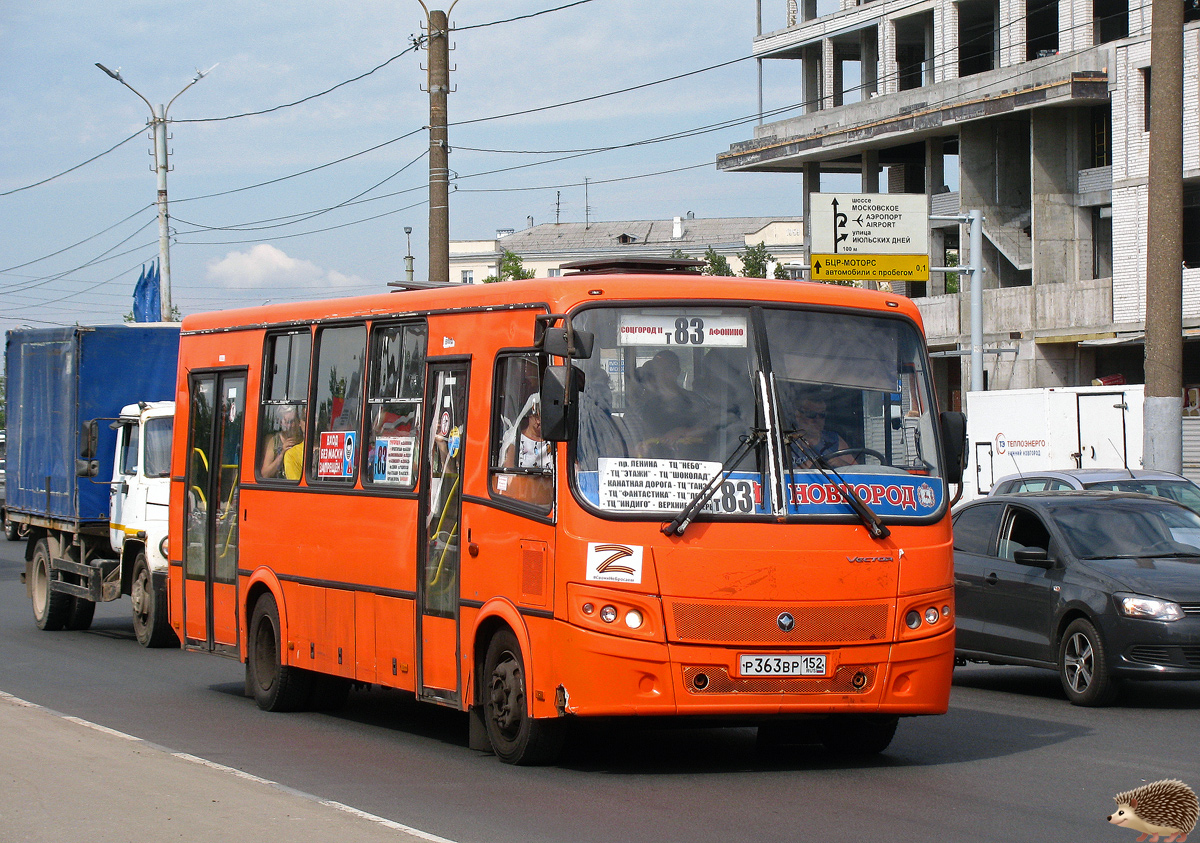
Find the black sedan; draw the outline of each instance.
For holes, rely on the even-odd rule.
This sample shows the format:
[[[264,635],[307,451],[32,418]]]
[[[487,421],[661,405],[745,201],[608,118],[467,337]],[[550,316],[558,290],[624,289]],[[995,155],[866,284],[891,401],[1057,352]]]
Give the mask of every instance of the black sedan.
[[[960,506],[953,515],[957,626],[956,652],[957,660],[1042,667],[1058,670],[1067,697],[1076,705],[1098,706],[1113,702],[1121,679],[1200,679],[1200,515],[1170,500],[1123,492],[1066,491],[987,497]]]

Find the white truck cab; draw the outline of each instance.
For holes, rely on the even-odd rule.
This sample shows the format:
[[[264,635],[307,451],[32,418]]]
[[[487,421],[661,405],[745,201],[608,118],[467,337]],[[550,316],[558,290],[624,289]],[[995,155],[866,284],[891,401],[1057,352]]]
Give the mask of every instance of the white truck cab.
[[[113,551],[121,561],[121,591],[131,594],[135,632],[143,645],[154,646],[161,639],[174,637],[167,623],[166,600],[168,507],[170,491],[170,467],[174,401],[154,401],[126,405],[111,426],[118,432],[110,492],[109,540]]]

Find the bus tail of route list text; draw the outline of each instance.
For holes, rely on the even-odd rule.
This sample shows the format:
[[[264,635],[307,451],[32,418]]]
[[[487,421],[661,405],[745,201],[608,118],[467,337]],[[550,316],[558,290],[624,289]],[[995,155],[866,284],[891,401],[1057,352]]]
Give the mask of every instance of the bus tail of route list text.
[[[817,741],[840,753],[877,753],[888,747],[900,717],[946,712],[954,657],[954,605],[949,487],[962,481],[965,419],[937,409],[919,311],[902,296],[822,284],[703,277],[681,262],[643,261],[639,267],[579,264],[559,278],[444,287],[187,316],[182,325],[170,505],[169,621],[186,648],[221,653],[245,662],[247,690],[265,710],[337,707],[356,682],[402,689],[420,700],[469,712],[470,744],[517,765],[551,762],[575,718],[657,716],[757,725],[760,743]]]

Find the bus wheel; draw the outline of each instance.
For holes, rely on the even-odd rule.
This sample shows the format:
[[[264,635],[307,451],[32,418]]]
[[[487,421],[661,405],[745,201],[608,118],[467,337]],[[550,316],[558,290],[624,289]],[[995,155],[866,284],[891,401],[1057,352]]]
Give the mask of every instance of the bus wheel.
[[[496,755],[504,762],[519,765],[531,765],[551,763],[556,759],[563,743],[563,724],[559,721],[533,718],[529,715],[526,694],[526,679],[520,647],[514,635],[507,629],[497,632],[490,640],[486,655],[483,675],[486,681],[484,718],[488,736]]]
[[[51,590],[51,580],[50,557],[48,543],[45,539],[39,539],[35,545],[32,563],[32,581],[30,587],[35,622],[40,630],[53,631],[64,629],[72,609],[72,599],[69,595]]]
[[[889,746],[896,732],[898,721],[897,716],[877,715],[844,715],[831,717],[821,735],[821,741],[828,750],[841,755],[862,757],[879,754]]]
[[[167,613],[167,596],[165,587],[155,588],[146,557],[144,552],[139,552],[135,559],[131,590],[133,626],[139,645],[148,648],[156,648],[177,644],[178,640],[169,624]]]
[[[312,682],[312,674],[302,669],[281,664],[281,643],[279,615],[275,597],[269,592],[262,595],[256,603],[252,616],[248,641],[247,684],[258,706],[263,710],[279,712],[300,710],[308,700]]]

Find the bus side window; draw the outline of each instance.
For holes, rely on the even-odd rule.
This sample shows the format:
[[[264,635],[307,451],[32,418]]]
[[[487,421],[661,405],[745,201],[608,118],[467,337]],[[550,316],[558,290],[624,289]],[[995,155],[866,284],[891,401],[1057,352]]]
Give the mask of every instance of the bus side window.
[[[366,325],[324,328],[318,335],[313,378],[313,396],[314,418],[308,441],[310,457],[307,476],[309,482],[353,482],[357,474],[359,435],[364,400],[362,384],[366,349]]]
[[[367,405],[367,427],[363,452],[363,485],[410,489],[416,484],[418,447],[421,433],[421,410],[423,398],[427,332],[424,322],[396,325],[374,325],[371,336]]]
[[[492,491],[494,495],[548,509],[553,501],[555,453],[553,443],[546,441],[541,434],[540,381],[537,355],[532,354],[502,355],[497,361],[493,405],[492,440],[489,463]]]
[[[311,350],[311,334],[306,330],[270,336],[266,340],[263,381],[255,470],[260,479],[268,479],[298,481],[303,474],[305,429],[307,424],[309,373]]]

